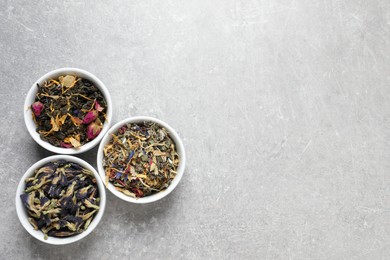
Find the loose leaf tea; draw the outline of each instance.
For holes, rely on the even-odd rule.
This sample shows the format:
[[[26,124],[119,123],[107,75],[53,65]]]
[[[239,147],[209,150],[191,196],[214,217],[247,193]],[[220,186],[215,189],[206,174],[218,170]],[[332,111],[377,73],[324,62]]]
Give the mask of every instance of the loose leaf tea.
[[[35,98],[35,102],[31,105],[32,115],[37,127],[36,131],[40,134],[40,138],[57,147],[72,148],[77,148],[97,137],[102,130],[107,106],[104,97],[97,87],[93,85],[90,81],[70,75],[61,76],[57,79],[51,79],[47,81],[42,85],[37,84],[38,91]]]
[[[41,230],[44,234],[46,240],[48,236],[59,237],[69,237],[81,233],[86,230],[98,211],[100,200],[96,179],[91,171],[75,163],[59,160],[60,161],[51,162],[36,170],[35,175],[25,180],[26,184],[24,193],[20,197],[24,206],[27,210],[28,214],[28,220],[35,230]]]
[[[129,123],[121,127],[116,134],[112,134],[112,139],[105,145],[104,150],[103,166],[106,174],[106,187],[109,180],[116,189],[131,197],[142,197],[157,193],[167,188],[176,175],[176,171],[179,163],[179,157],[174,143],[166,129],[152,122],[145,122],[141,123]]]

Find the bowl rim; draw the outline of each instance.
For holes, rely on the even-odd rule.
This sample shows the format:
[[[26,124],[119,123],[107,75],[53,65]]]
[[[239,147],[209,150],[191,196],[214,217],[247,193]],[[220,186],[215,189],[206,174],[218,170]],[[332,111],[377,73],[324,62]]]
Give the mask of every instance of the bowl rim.
[[[113,125],[105,135],[100,143],[98,150],[97,157],[97,166],[99,174],[105,186],[105,172],[102,165],[103,159],[103,149],[105,145],[110,139],[112,133],[117,132],[119,128],[125,124],[130,123],[141,122],[146,121],[150,121],[154,122],[167,129],[167,130],[175,144],[180,160],[179,165],[177,170],[177,174],[171,183],[168,188],[155,194],[140,198],[134,198],[130,197],[115,189],[112,183],[108,182],[108,190],[117,197],[125,201],[132,203],[138,204],[142,204],[154,202],[159,200],[165,197],[173,191],[176,187],[184,174],[186,160],[186,156],[184,146],[180,137],[177,133],[171,126],[159,119],[147,116],[137,116],[124,119]]]
[[[110,94],[104,83],[98,78],[93,74],[85,70],[76,68],[67,67],[63,68],[59,68],[51,71],[42,76],[36,81],[33,84],[29,90],[26,96],[24,104],[24,119],[26,127],[31,137],[42,147],[52,152],[59,154],[65,154],[72,155],[82,153],[87,151],[91,149],[97,145],[103,137],[105,133],[109,130],[111,124],[112,116],[112,112],[113,108]],[[58,147],[54,146],[47,142],[41,139],[39,134],[36,131],[36,126],[34,121],[31,115],[31,105],[34,101],[37,90],[36,85],[41,84],[46,80],[53,78],[58,77],[66,74],[75,75],[90,80],[102,93],[106,101],[107,105],[106,119],[103,124],[103,128],[98,136],[94,139],[78,148],[66,148]]]
[[[38,240],[47,244],[56,245],[63,245],[73,243],[82,239],[90,234],[97,226],[103,217],[106,205],[106,193],[104,185],[102,181],[99,176],[98,172],[87,162],[79,158],[73,156],[67,155],[54,155],[42,159],[33,164],[24,174],[20,180],[17,187],[15,201],[16,212],[20,222],[24,228],[30,235]],[[34,230],[30,223],[29,223],[27,219],[28,215],[21,201],[20,196],[23,193],[25,185],[25,179],[32,175],[36,169],[48,163],[57,160],[64,160],[74,162],[79,164],[83,167],[88,169],[92,171],[97,182],[97,186],[99,191],[100,199],[99,211],[88,227],[87,230],[77,235],[70,237],[62,238],[50,237],[50,235],[46,241],[43,234],[40,230]]]

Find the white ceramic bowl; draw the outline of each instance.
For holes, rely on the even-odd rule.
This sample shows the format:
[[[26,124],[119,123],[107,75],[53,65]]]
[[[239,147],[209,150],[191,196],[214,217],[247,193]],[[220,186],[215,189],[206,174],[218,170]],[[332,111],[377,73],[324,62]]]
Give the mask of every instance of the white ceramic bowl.
[[[16,211],[19,219],[24,228],[35,238],[43,242],[48,244],[59,245],[67,244],[75,242],[85,237],[93,231],[101,220],[105,210],[106,200],[106,195],[105,188],[103,183],[98,175],[97,171],[89,164],[83,160],[72,156],[66,155],[55,155],[43,159],[37,162],[28,169],[21,179],[18,185],[16,195]],[[59,160],[64,160],[76,163],[85,168],[92,171],[96,179],[100,197],[100,208],[97,214],[87,229],[87,230],[75,236],[62,238],[52,237],[49,236],[47,240],[44,239],[44,234],[39,230],[35,230],[29,222],[28,217],[27,211],[21,201],[20,195],[24,193],[25,185],[25,180],[33,175],[35,170],[41,167],[50,162],[56,161]]]
[[[101,142],[98,150],[97,159],[97,163],[98,171],[104,183],[105,181],[105,172],[103,166],[103,151],[104,147],[112,138],[111,134],[117,133],[119,128],[128,123],[138,123],[146,121],[152,121],[168,130],[169,135],[175,143],[180,162],[179,163],[177,171],[177,174],[168,187],[168,188],[158,193],[140,198],[134,198],[130,197],[115,189],[113,184],[109,182],[108,184],[108,188],[113,194],[119,198],[128,202],[135,203],[148,203],[156,201],[161,199],[166,196],[173,191],[180,181],[183,175],[185,167],[186,159],[184,147],[182,142],[179,136],[174,129],[164,122],[155,118],[142,116],[143,117],[132,117],[121,121],[116,124],[110,128],[103,138]]]
[[[103,83],[95,76],[87,71],[75,68],[61,68],[52,71],[46,74],[39,79],[34,83],[29,91],[25,100],[24,109],[24,117],[25,123],[30,134],[35,141],[44,148],[52,152],[60,154],[76,154],[85,152],[89,150],[98,144],[108,130],[110,126],[110,122],[112,118],[112,103],[110,95],[107,89]],[[39,134],[36,131],[36,126],[33,120],[32,115],[31,106],[34,102],[37,91],[37,84],[43,84],[47,80],[52,78],[53,79],[57,78],[62,75],[71,75],[79,77],[86,79],[90,81],[100,90],[104,97],[106,101],[107,105],[106,120],[104,123],[103,128],[100,134],[94,139],[78,148],[66,148],[58,147],[54,146],[47,142],[41,139]]]

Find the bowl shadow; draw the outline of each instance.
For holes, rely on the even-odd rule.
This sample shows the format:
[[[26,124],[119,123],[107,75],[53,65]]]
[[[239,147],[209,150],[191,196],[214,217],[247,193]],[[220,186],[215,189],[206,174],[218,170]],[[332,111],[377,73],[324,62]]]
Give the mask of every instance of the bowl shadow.
[[[97,170],[97,165],[96,160],[98,148],[98,145],[85,152],[80,154],[70,155],[84,160],[90,164]],[[57,153],[54,153],[45,149],[38,144],[35,143],[34,147],[36,156],[38,158],[35,158],[36,160],[37,161],[42,159],[53,155],[57,155]]]

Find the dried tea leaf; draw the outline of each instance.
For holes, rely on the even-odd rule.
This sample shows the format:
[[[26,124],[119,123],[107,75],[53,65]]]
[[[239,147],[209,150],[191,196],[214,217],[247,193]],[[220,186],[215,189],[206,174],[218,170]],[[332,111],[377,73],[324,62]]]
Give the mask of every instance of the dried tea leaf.
[[[63,75],[56,79],[50,79],[42,85],[37,85],[38,89],[34,102],[31,106],[32,112],[32,117],[36,125],[36,129],[43,140],[54,146],[68,148],[75,147],[68,141],[63,140],[69,136],[80,135],[79,143],[82,145],[90,141],[100,134],[103,124],[106,120],[106,116],[104,112],[107,105],[104,97],[97,87],[93,85],[90,81],[70,75]],[[90,123],[95,123],[93,129]],[[90,111],[92,113],[87,116]],[[83,122],[86,117],[88,119]]]

